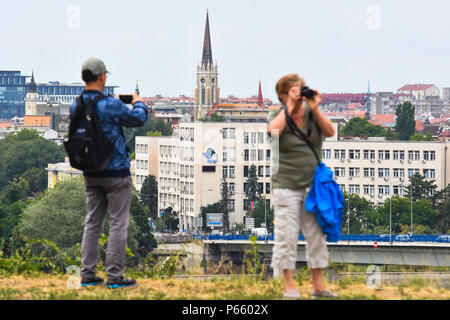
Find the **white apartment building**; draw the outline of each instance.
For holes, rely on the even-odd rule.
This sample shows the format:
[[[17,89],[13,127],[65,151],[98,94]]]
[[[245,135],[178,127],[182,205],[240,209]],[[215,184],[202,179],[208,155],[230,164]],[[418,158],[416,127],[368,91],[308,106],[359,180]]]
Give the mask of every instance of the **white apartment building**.
[[[145,178],[149,174],[155,175],[158,182],[158,212],[170,206],[179,213],[180,221],[180,230],[194,230],[194,218],[200,216],[200,207],[217,202],[221,199],[220,188],[223,176],[226,180],[231,194],[229,221],[231,226],[236,223],[243,223],[243,218],[249,205],[245,199],[244,190],[249,168],[252,164],[256,165],[259,182],[259,190],[262,196],[270,200],[270,161],[271,157],[270,140],[267,134],[267,125],[263,123],[225,123],[196,122],[192,123],[180,123],[179,135],[170,137],[136,137],[136,187],[139,191]]]
[[[402,195],[406,192],[406,188],[409,184],[409,177],[416,173],[423,175],[427,179],[434,180],[439,190],[447,186],[450,181],[450,143],[446,142],[404,141],[387,141],[382,138],[370,138],[366,139],[352,138],[324,142],[322,152],[323,162],[333,170],[336,183],[340,185],[342,190],[359,195],[375,203],[382,203],[389,197],[393,195]]]
[[[232,194],[230,208],[230,224],[242,223],[248,204],[243,194],[250,164],[256,164],[259,181],[260,193],[270,199],[270,178],[271,170],[275,169],[276,155],[271,149],[270,138],[267,134],[267,123],[221,123],[196,122],[180,124],[179,135],[171,137],[136,137],[136,187],[139,191],[147,174],[155,175],[158,182],[158,211],[171,206],[180,215],[180,230],[194,230],[194,218],[200,216],[200,207],[220,200],[220,189],[221,179],[225,177]],[[450,142],[440,141],[433,142],[387,141],[383,138],[367,138],[338,139],[334,136],[323,141],[323,162],[333,170],[336,182],[347,192],[358,194],[374,203],[381,203],[391,196],[405,194],[411,175],[418,173],[436,182],[438,189],[444,188],[450,181]]]

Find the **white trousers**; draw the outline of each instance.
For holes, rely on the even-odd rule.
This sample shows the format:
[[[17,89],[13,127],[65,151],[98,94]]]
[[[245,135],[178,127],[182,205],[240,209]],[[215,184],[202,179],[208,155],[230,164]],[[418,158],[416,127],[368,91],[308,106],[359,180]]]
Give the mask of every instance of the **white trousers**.
[[[328,260],[329,256],[326,244],[326,235],[322,233],[321,227],[318,224],[314,213],[307,212],[304,207],[305,200],[308,189],[295,190],[282,188],[274,188],[272,195],[272,202],[274,205],[274,244],[271,265],[274,270],[275,277],[283,270],[295,270],[298,240],[300,229],[304,235],[306,242],[306,258],[308,269],[319,269],[328,267]]]

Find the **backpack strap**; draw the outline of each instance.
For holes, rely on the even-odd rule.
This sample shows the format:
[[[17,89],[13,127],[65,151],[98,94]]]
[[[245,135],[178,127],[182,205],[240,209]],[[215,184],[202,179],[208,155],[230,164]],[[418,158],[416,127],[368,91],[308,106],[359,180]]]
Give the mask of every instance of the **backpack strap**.
[[[320,159],[317,154],[316,150],[315,150],[310,141],[310,135],[312,131],[313,117],[312,112],[309,112],[308,125],[308,136],[305,136],[303,132],[297,127],[291,117],[289,116],[287,107],[288,106],[284,105],[284,109],[286,121],[291,130],[292,130],[293,134],[303,141],[309,146],[313,153],[316,159],[318,164],[320,164]]]

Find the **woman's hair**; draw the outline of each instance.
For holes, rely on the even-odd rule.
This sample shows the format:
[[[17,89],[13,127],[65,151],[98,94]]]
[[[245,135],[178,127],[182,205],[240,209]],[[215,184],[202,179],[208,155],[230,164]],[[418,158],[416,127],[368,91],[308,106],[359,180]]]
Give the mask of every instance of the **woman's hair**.
[[[284,104],[285,103],[284,99],[288,96],[288,92],[296,83],[300,82],[301,86],[305,85],[305,80],[296,74],[288,74],[279,79],[277,83],[276,84],[276,91],[280,102]]]

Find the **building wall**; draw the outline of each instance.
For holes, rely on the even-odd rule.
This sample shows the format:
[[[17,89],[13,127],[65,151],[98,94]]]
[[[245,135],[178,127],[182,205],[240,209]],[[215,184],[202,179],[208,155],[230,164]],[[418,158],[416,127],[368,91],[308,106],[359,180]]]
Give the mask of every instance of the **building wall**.
[[[24,126],[29,126],[50,127],[51,125],[51,116],[43,115],[25,115],[24,118]]]
[[[439,189],[445,188],[450,181],[449,168],[449,159],[448,142],[415,142],[393,141],[374,141],[366,140],[356,141],[352,140],[346,141],[341,140],[336,142],[325,141],[323,145],[323,162],[335,172],[335,179],[342,189],[349,191],[351,184],[356,191],[355,186],[359,186],[359,195],[373,202],[382,202],[387,198],[392,195],[395,187],[400,189],[409,185],[408,175],[417,172],[423,175],[428,175],[430,179],[435,181]],[[365,150],[373,151],[374,160],[364,159]],[[364,169],[373,170],[374,177],[364,177]],[[364,185],[373,188],[373,196],[364,192]],[[353,172],[359,171],[359,175],[350,178],[350,168],[355,168]],[[351,159],[350,150],[354,155],[359,150],[359,159]],[[343,157],[337,157],[337,150],[342,150]],[[405,157],[402,162],[399,158],[402,150]],[[385,190],[379,190],[379,186],[385,186]],[[339,176],[338,171],[343,172],[344,176]],[[403,179],[400,177],[403,169]],[[430,160],[433,153],[434,160]],[[381,176],[379,170],[383,169]],[[388,154],[390,159],[385,159]],[[412,159],[408,160],[411,154]]]
[[[193,123],[181,123],[178,137],[138,137],[135,143],[144,144],[144,140],[158,144],[151,150],[158,150],[158,176],[159,204],[158,211],[170,206],[180,213],[180,230],[193,230],[194,217],[200,216],[200,207],[220,201],[220,186],[222,181],[224,166],[228,174],[226,180],[230,187],[234,187],[234,194],[230,197],[234,202],[234,209],[230,210],[230,224],[243,223],[244,211],[244,183],[247,179],[244,175],[244,168],[254,164],[262,175],[259,180],[262,184],[263,194],[270,200],[270,142],[266,133],[266,123],[253,124],[250,128],[247,123],[207,123],[197,122]],[[151,154],[141,156],[136,153],[136,160],[151,159]],[[244,142],[244,132],[248,132],[248,142]],[[209,160],[208,149],[214,151]],[[208,167],[215,170],[212,172],[204,172]],[[140,175],[145,173],[137,169],[135,174]],[[244,158],[245,150],[248,150],[248,159]],[[229,174],[234,170],[234,175]]]

